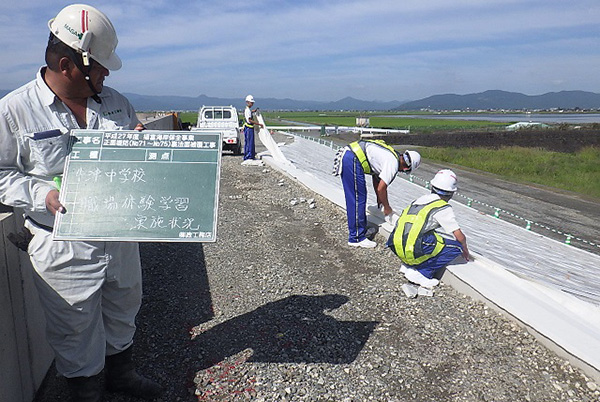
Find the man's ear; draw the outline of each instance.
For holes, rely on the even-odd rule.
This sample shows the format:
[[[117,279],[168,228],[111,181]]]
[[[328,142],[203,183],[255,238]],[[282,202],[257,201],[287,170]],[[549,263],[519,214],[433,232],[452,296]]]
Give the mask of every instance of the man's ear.
[[[61,57],[58,63],[59,70],[62,74],[66,74],[70,75],[72,70],[74,66],[74,64],[70,58],[66,57]]]

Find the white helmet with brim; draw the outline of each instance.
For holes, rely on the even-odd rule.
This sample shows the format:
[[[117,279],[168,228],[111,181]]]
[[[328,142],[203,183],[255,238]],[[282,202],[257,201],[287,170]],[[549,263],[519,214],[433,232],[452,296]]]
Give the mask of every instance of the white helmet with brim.
[[[408,151],[408,150],[404,152],[402,156],[408,169],[409,170],[406,170],[407,173],[412,172],[418,168],[420,164],[421,160],[421,157],[419,153],[415,151]]]
[[[116,32],[113,25],[106,15],[92,6],[80,4],[74,4],[63,8],[56,17],[48,21],[48,26],[53,35],[67,45],[81,54],[84,65],[88,66],[90,57],[109,70],[117,70],[121,68],[122,64],[121,60],[115,52],[118,42]]]
[[[430,183],[434,192],[440,195],[452,195],[457,189],[457,176],[452,170],[448,169],[443,169],[438,171]]]

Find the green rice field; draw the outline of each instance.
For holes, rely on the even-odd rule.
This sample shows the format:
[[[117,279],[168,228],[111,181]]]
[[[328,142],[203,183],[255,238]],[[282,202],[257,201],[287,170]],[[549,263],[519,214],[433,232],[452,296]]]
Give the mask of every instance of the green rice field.
[[[385,112],[385,116],[379,116],[383,113],[375,113],[339,112],[266,112],[262,114],[267,124],[280,125],[284,125],[286,121],[294,121],[318,125],[337,126],[356,126],[356,117],[369,117],[370,126],[377,128],[398,129],[410,129],[411,131],[430,132],[444,130],[452,131],[461,130],[486,129],[503,129],[508,123],[489,122],[484,120],[478,121],[473,121],[445,119],[433,119],[406,117],[402,114],[390,112]],[[399,117],[387,117],[387,116],[395,115]]]
[[[197,123],[198,114],[197,110],[196,112],[179,112],[179,116],[180,120],[184,123],[189,123],[193,125]]]
[[[409,129],[414,131],[427,132],[446,130],[501,129],[508,124],[485,121],[466,121],[447,119],[436,120],[423,118],[399,117],[381,117],[361,114],[361,116],[369,117],[371,126],[377,128],[400,129]],[[357,113],[345,112],[332,113],[316,112],[263,112],[263,116],[267,125],[291,125],[295,122],[309,123],[314,125],[339,126],[356,126],[356,121]],[[195,124],[197,120],[197,112],[183,112],[179,114],[182,121]],[[387,116],[395,113],[386,112]]]

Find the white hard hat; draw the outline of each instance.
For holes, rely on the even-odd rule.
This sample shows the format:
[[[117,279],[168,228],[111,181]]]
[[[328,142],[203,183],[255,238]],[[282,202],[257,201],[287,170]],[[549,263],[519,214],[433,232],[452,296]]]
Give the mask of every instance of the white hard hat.
[[[250,102],[254,103],[255,102],[253,96],[251,95],[247,95],[245,99],[246,102]]]
[[[403,158],[406,164],[409,168],[408,172],[412,172],[418,168],[420,164],[421,160],[421,157],[419,153],[415,151],[410,151],[406,150],[403,155]]]
[[[434,177],[431,181],[431,185],[434,189],[437,193],[443,195],[449,195],[457,190],[457,176],[452,170],[448,169],[444,169],[439,171],[438,171]],[[442,190],[440,191],[436,191],[437,190]]]
[[[86,57],[90,57],[109,70],[117,70],[121,68],[122,62],[115,52],[116,47],[118,42],[115,29],[107,16],[92,6],[80,4],[74,4],[66,7],[61,10],[56,17],[52,19],[47,23],[50,30],[57,38],[70,47],[81,53],[85,63]]]

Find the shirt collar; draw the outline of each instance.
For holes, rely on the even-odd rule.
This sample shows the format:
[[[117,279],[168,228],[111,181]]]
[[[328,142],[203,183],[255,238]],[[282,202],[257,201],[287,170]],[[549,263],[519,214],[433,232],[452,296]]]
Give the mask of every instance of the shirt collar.
[[[56,94],[52,91],[46,83],[43,77],[43,73],[48,68],[45,66],[41,67],[36,75],[36,81],[37,85],[40,90],[40,97],[42,101],[45,106],[50,106],[57,98]],[[104,98],[108,96],[108,94],[104,94],[104,90],[103,92],[98,94],[99,97]]]
[[[36,76],[36,82],[38,87],[40,91],[40,96],[42,103],[46,106],[50,106],[56,100],[56,96],[52,90],[48,86],[44,80],[43,73],[47,67],[41,67]]]

